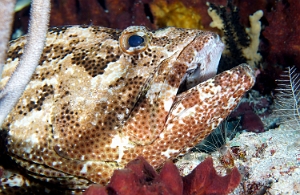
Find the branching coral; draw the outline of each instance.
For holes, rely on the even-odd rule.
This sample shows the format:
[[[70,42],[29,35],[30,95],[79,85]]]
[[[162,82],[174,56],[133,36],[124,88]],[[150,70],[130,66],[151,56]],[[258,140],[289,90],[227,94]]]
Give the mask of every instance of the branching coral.
[[[261,10],[259,10],[254,13],[254,14],[249,16],[250,24],[251,27],[250,28],[246,28],[246,32],[250,38],[251,42],[250,42],[249,46],[245,47],[242,51],[243,51],[243,55],[246,57],[248,63],[254,68],[255,64],[261,61],[262,57],[258,52],[260,39],[261,26],[261,22],[259,21],[262,17],[263,15],[263,11]]]
[[[129,162],[125,169],[115,171],[110,183],[105,187],[98,185],[91,186],[83,195],[108,195],[112,194],[129,195],[135,194],[152,195],[162,194],[169,195],[215,195],[213,194],[223,195],[227,194],[237,187],[240,181],[241,177],[236,167],[229,174],[223,177],[218,176],[213,166],[213,162],[211,158],[208,158],[200,164],[187,176],[181,177],[177,168],[171,161],[167,161],[158,175],[155,171],[142,157],[139,157],[135,160]]]
[[[258,55],[259,38],[261,27],[260,19],[264,13],[262,11],[258,11],[249,17],[250,23],[251,28],[244,28],[240,22],[239,9],[231,3],[233,1],[228,1],[227,7],[221,6],[217,6],[211,3],[206,4],[209,6],[208,13],[213,20],[210,27],[215,27],[219,29],[223,32],[223,40],[227,46],[226,50],[224,52],[223,61],[223,65],[218,66],[223,69],[227,69],[242,63],[246,62],[254,68],[257,63],[262,59],[259,53]],[[228,8],[230,11],[229,13],[227,10]]]
[[[225,59],[226,65],[219,66],[219,68],[221,67],[227,69],[235,66],[246,61],[245,57],[242,54],[242,52],[238,42],[240,39],[241,43],[239,44],[247,46],[249,43],[246,35],[245,32],[241,31],[242,32],[239,36],[236,32],[235,34],[235,29],[242,29],[239,27],[235,27],[235,25],[240,26],[239,21],[236,21],[238,15],[237,10],[235,10],[231,9],[231,11],[228,15],[226,8],[227,7],[221,6],[218,7],[213,4],[208,4],[209,7],[208,12],[211,16],[211,18],[217,20],[212,22],[212,27],[216,27],[221,30],[223,30],[223,36],[222,38],[226,45],[227,46],[225,51],[226,57],[223,54],[223,59]],[[233,8],[232,6],[229,7]]]

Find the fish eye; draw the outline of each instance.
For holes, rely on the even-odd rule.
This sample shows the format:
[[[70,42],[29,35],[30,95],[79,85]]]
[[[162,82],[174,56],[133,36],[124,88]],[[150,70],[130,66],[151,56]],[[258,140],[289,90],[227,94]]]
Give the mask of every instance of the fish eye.
[[[141,52],[147,49],[149,43],[151,38],[151,34],[145,27],[141,26],[132,26],[127,28],[122,32],[122,33],[119,39],[120,48],[126,53],[128,54],[132,54]]]
[[[135,47],[140,46],[143,42],[144,44],[144,38],[141,36],[137,35],[133,34],[135,35],[131,35],[128,40],[128,45],[131,47]]]

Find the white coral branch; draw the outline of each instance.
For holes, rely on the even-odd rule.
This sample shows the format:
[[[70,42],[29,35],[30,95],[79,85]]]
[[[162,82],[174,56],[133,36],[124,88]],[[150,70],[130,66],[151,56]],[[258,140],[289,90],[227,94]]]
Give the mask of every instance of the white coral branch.
[[[43,50],[46,35],[48,28],[50,9],[50,0],[32,0],[31,11],[31,16],[27,41],[24,52],[21,58],[20,63],[12,75],[12,76],[4,88],[0,93],[0,127],[4,120],[15,105],[25,89],[26,86],[30,80],[33,73],[35,69],[38,64],[41,54]]]
[[[259,10],[254,13],[254,14],[249,16],[250,25],[251,27],[250,28],[246,28],[246,32],[250,38],[251,40],[250,45],[242,50],[243,53],[247,60],[247,63],[253,68],[255,68],[255,64],[261,61],[262,57],[260,53],[258,53],[259,46],[260,40],[261,29],[262,29],[260,20],[263,16],[263,11],[261,10]]]

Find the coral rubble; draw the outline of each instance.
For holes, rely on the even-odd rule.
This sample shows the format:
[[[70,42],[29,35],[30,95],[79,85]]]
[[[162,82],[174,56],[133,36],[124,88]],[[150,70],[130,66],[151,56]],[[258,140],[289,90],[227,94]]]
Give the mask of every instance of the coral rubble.
[[[98,185],[92,185],[83,195],[107,195],[111,194],[130,195],[134,194],[153,195],[161,194],[170,195],[208,195],[219,194],[217,195],[227,194],[237,187],[241,179],[237,168],[233,168],[231,172],[227,175],[222,177],[217,174],[213,166],[213,159],[208,158],[196,167],[192,172],[192,173],[184,177],[181,177],[177,168],[171,161],[167,161],[158,174],[142,157],[139,157],[135,160],[129,162],[125,169],[115,171],[110,183],[105,187]]]
[[[300,132],[289,131],[282,126],[280,128],[260,133],[246,132],[241,134],[237,134],[235,138],[228,143],[235,155],[235,164],[242,176],[241,182],[230,195],[256,195],[260,194],[277,195],[282,194],[295,195],[300,193],[300,148]],[[188,174],[190,170],[202,161],[208,154],[194,152],[187,155],[176,163],[177,166],[181,167],[184,173]],[[211,154],[214,161],[214,165],[218,174],[222,174],[227,173],[219,159],[219,152],[215,152]]]
[[[241,151],[245,151],[245,155],[244,159],[238,159],[235,166],[239,167],[243,176],[243,181],[238,189],[235,190],[234,194],[253,194],[272,194],[300,194],[300,168],[296,158],[300,153],[299,146],[300,134],[292,131],[288,131],[283,128],[272,130],[259,134],[249,133],[244,133],[234,139],[233,142],[240,144],[239,148]]]

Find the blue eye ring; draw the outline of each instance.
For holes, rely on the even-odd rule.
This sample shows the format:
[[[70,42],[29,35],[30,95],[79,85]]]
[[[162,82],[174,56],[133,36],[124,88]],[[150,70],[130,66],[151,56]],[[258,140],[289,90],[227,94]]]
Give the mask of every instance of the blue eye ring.
[[[121,33],[121,34],[119,38],[119,43],[120,49],[124,52],[128,54],[136,54],[142,52],[148,48],[152,35],[152,34],[146,27],[140,26],[132,26],[127,28]]]

